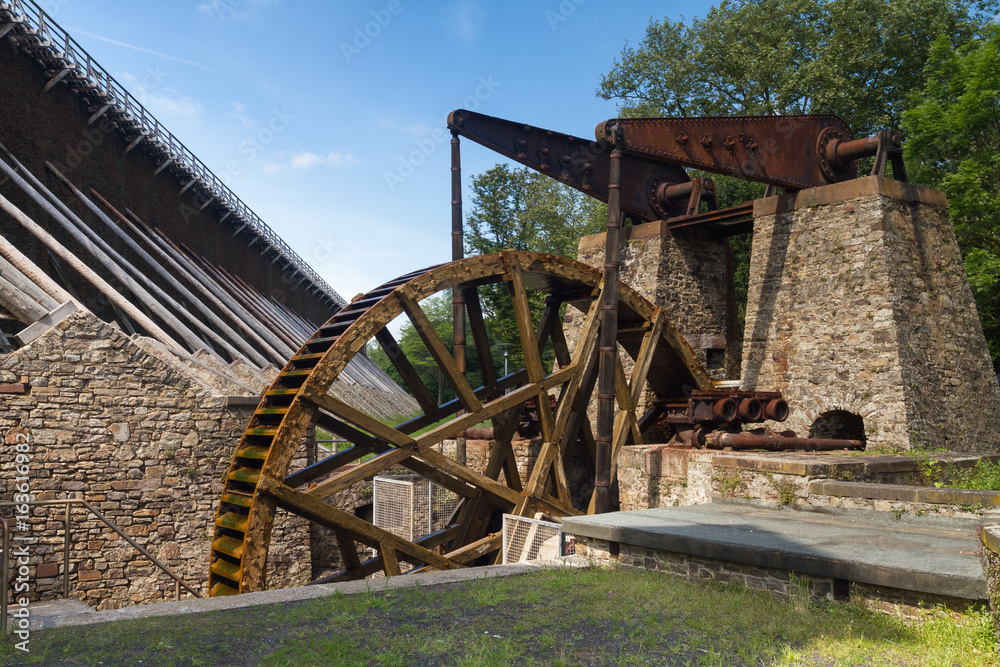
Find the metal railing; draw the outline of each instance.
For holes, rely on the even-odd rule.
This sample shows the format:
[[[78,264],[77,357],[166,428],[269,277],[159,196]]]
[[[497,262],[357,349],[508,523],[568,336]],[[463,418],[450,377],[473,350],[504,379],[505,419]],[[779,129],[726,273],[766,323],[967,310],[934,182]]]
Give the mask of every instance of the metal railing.
[[[202,209],[214,202],[226,210],[219,222],[231,216],[239,223],[237,233],[246,226],[272,247],[299,274],[338,306],[346,306],[346,301],[330,286],[218,177],[151,114],[147,109],[101,66],[62,28],[32,0],[0,1],[0,38],[7,35],[48,70],[55,70],[45,90],[63,81],[81,95],[93,98],[100,111],[91,117],[91,123],[105,113],[111,113],[118,128],[129,144],[128,150],[138,145],[162,159],[158,170],[167,168],[190,179],[183,189],[196,186],[205,202]]]
[[[174,580],[176,599],[180,600],[182,586],[198,599],[202,597],[197,590],[155,557],[145,548],[129,536],[89,502],[82,498],[36,500],[25,503],[5,502],[0,503],[0,508],[5,508],[24,505],[39,507],[65,505],[64,521],[63,596],[69,597],[70,554],[71,542],[71,510],[74,505],[81,506],[124,539],[142,555]],[[2,583],[0,583],[0,599],[2,603],[0,610],[0,637],[6,638],[7,624],[7,602],[9,581],[8,570],[10,554],[9,541],[10,526],[7,518],[0,517],[3,529]]]

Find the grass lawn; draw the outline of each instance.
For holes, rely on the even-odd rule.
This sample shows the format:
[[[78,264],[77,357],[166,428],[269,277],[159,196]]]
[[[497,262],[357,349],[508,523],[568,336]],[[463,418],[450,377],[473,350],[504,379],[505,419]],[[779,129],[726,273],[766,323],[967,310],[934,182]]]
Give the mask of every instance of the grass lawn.
[[[6,645],[0,656],[9,665],[320,665],[450,665],[471,666],[540,665],[556,667],[579,665],[911,665],[998,665],[990,621],[985,612],[957,616],[941,610],[929,611],[922,621],[906,622],[845,603],[812,604],[802,600],[782,601],[768,594],[737,588],[688,583],[662,574],[622,569],[566,569],[456,584],[418,587],[221,612],[34,632],[27,656]]]

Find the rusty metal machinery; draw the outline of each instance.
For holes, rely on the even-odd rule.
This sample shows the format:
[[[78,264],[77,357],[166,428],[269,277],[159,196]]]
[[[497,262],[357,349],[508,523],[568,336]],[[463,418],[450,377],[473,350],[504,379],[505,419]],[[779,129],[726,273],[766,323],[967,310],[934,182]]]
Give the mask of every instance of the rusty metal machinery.
[[[460,109],[449,114],[448,125],[453,132],[607,203],[611,151],[614,144],[622,150],[621,167],[621,209],[634,220],[644,222],[665,220],[672,229],[697,225],[725,234],[746,233],[748,225],[735,223],[751,214],[747,203],[718,212],[711,178],[689,178],[686,167],[745,179],[791,190],[810,188],[857,178],[859,158],[875,157],[872,174],[885,175],[887,163],[892,165],[895,180],[906,181],[898,134],[886,130],[871,137],[855,139],[845,123],[834,115],[689,118],[613,119],[598,124],[594,141]],[[708,213],[700,212],[702,200],[707,203]],[[619,137],[611,136],[616,127]]]

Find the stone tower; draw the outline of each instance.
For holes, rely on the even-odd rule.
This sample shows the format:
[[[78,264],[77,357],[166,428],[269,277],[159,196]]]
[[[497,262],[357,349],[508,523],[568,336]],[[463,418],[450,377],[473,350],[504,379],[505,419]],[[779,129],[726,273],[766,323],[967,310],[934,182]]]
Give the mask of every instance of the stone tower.
[[[949,216],[946,197],[937,191],[875,176],[756,201],[754,211],[754,234],[742,366],[742,387],[751,390],[781,390],[792,408],[791,418],[780,427],[815,436],[863,438],[869,446],[884,445],[907,449],[938,448],[960,451],[1000,449],[1000,393]]]

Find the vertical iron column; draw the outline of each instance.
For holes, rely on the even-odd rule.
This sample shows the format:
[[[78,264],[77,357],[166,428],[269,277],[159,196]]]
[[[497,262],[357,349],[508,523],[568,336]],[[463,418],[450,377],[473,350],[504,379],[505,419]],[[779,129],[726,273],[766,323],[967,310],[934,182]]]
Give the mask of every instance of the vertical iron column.
[[[620,269],[619,231],[621,226],[620,188],[621,168],[620,127],[616,124],[612,129],[610,140],[613,146],[610,156],[608,194],[608,218],[606,234],[606,250],[603,277],[599,350],[598,399],[594,502],[595,514],[610,512],[611,454],[615,399],[615,379],[618,350],[617,345],[619,281]]]
[[[456,261],[464,258],[464,250],[461,181],[460,140],[457,132],[453,130],[451,142],[452,235],[452,260]],[[466,341],[464,299],[461,284],[453,289],[453,353],[458,370],[464,375],[466,371],[466,360],[465,345]],[[456,437],[456,461],[464,465],[466,461],[466,438]]]

